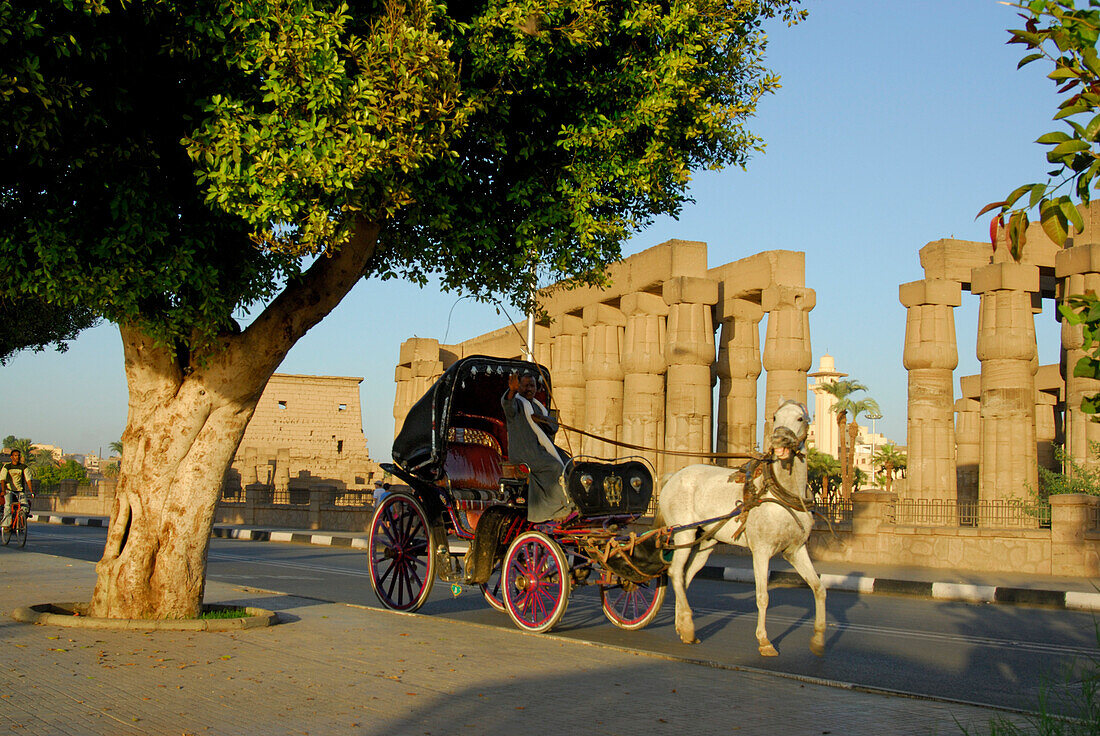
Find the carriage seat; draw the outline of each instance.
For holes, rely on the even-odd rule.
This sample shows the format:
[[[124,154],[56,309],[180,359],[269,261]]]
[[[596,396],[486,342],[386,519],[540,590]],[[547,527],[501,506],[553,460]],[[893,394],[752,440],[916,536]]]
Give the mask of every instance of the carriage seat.
[[[446,477],[452,489],[496,491],[500,485],[502,457],[500,452],[496,448],[483,444],[451,442],[448,447],[444,465]]]

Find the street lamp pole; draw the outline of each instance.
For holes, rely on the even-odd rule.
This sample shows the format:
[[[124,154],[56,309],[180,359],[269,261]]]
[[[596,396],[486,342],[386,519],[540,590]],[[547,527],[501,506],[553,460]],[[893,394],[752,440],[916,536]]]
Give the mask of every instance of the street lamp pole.
[[[873,481],[874,475],[874,466],[875,444],[875,435],[876,437],[875,424],[876,420],[882,418],[882,415],[877,413],[870,413],[865,416],[872,421],[871,444],[871,469],[872,471],[871,476]]]

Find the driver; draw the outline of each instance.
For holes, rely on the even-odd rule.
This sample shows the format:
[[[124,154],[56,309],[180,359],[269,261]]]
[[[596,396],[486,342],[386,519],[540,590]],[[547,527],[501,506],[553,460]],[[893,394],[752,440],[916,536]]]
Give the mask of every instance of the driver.
[[[508,458],[510,462],[526,464],[530,469],[527,508],[528,521],[536,522],[563,518],[574,510],[564,489],[563,475],[565,458],[562,451],[554,445],[553,438],[558,428],[557,422],[535,397],[538,385],[537,377],[532,371],[524,371],[522,375],[511,373],[508,388],[501,401],[506,420],[508,439]]]

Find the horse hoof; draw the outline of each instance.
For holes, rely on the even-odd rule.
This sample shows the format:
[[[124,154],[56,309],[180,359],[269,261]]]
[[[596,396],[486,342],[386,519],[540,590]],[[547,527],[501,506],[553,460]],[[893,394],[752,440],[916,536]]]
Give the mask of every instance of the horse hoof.
[[[759,652],[761,656],[769,657],[773,657],[778,656],[778,652],[771,643],[759,645]]]
[[[823,642],[812,641],[810,646],[811,652],[815,655],[819,657],[823,657],[825,653],[825,647]]]
[[[698,644],[701,640],[697,638],[689,638],[681,637],[682,643],[687,644]]]

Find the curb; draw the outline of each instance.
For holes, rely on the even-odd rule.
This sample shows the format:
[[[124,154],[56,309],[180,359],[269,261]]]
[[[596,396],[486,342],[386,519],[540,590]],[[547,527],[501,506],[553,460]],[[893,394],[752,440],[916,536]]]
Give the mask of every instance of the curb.
[[[941,582],[931,582],[824,573],[819,576],[827,589],[864,594],[888,594],[929,598],[946,601],[1027,605],[1084,611],[1100,612],[1100,593]],[[367,540],[361,537],[299,532],[239,528],[215,525],[212,530],[212,537],[256,541],[289,542],[325,546],[367,549]],[[755,584],[752,568],[706,565],[696,574],[699,578],[749,584]],[[30,515],[31,520],[45,523],[100,527],[107,527],[107,520],[100,517],[65,516],[38,513]],[[804,582],[796,572],[771,570],[769,574],[769,584],[806,586]]]
[[[992,603],[1015,604],[1100,612],[1100,593],[1067,591],[958,583],[917,581],[849,575],[821,574],[820,577],[826,588],[863,594],[887,594],[931,598],[937,600],[973,603]],[[754,584],[754,573],[750,568],[705,566],[696,577],[749,584]],[[769,574],[768,584],[807,586],[796,572],[771,570]]]
[[[44,603],[15,609],[11,614],[13,619],[23,623],[47,625],[69,628],[79,628],[150,631],[154,630],[223,632],[268,627],[278,623],[278,615],[271,611],[254,607],[243,607],[248,616],[229,619],[179,619],[171,620],[115,619],[91,617],[82,614],[88,609],[88,603]],[[207,604],[202,607],[210,611],[225,607],[216,604]]]

